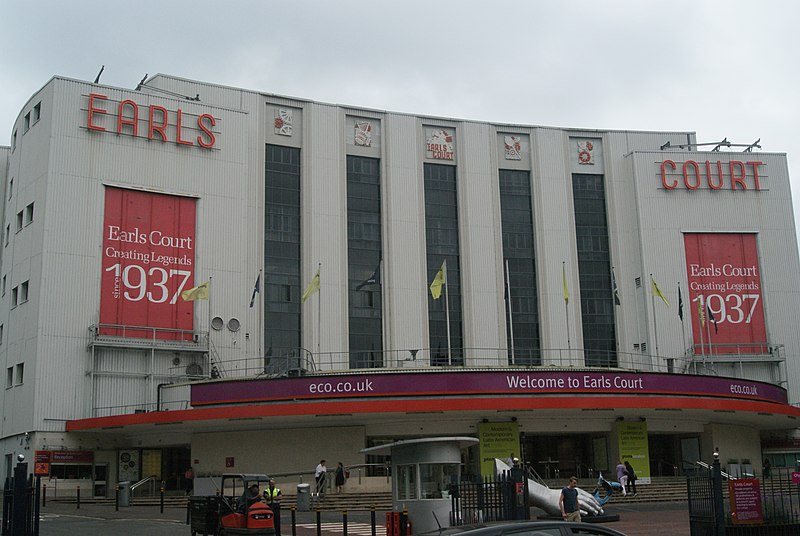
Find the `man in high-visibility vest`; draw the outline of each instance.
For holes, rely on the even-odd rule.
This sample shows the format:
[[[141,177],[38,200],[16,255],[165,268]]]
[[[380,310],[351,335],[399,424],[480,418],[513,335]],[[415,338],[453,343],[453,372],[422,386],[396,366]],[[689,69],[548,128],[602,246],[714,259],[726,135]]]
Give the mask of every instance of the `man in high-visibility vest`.
[[[274,522],[275,536],[281,536],[280,519],[280,502],[282,498],[282,494],[280,488],[276,487],[275,480],[271,478],[269,482],[269,486],[264,490],[263,495],[265,500],[269,505],[273,512],[274,516]]]

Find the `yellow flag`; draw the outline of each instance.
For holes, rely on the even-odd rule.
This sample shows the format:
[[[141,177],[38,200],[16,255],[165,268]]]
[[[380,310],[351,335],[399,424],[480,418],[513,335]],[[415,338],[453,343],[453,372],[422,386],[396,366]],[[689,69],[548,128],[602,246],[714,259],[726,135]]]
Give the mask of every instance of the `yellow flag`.
[[[304,292],[302,296],[302,302],[304,303],[310,296],[319,291],[320,287],[320,269],[318,268],[317,272]]]
[[[565,303],[568,303],[569,299],[569,293],[565,272],[565,267],[563,263],[562,264],[562,273],[563,291],[563,295]]]
[[[437,273],[433,281],[430,286],[430,291],[433,298],[435,300],[440,298],[441,294],[442,285],[446,283],[446,258],[442,264],[440,269]]]
[[[653,295],[658,297],[664,302],[667,307],[671,307],[669,302],[660,289],[655,281],[651,275],[651,284]]]
[[[184,301],[207,300],[209,299],[209,287],[210,281],[206,282],[192,288],[181,293],[181,297]]]

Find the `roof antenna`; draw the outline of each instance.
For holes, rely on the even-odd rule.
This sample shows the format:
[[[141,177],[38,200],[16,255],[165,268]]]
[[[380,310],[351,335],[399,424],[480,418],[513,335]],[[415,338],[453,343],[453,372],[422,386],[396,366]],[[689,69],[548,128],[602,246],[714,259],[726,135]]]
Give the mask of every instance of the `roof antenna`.
[[[104,70],[104,65],[102,65],[100,70],[97,75],[93,83],[96,84],[98,84],[101,76]]]
[[[148,76],[148,74],[146,73],[135,89],[136,91],[140,91],[141,87],[144,83],[146,80]]]

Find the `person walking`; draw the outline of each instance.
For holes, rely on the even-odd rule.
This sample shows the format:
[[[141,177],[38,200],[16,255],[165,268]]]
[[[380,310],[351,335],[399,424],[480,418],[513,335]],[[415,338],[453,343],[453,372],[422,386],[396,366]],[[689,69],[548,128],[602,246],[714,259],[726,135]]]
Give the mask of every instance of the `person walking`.
[[[185,487],[186,495],[191,495],[193,491],[193,484],[194,476],[193,469],[190,465],[184,473],[185,483]]]
[[[275,536],[281,536],[280,510],[282,495],[281,489],[277,487],[274,479],[270,478],[268,487],[263,491],[264,498],[273,512]]]
[[[338,462],[337,467],[335,471],[335,482],[337,493],[342,493],[342,488],[345,483],[346,478],[345,477],[345,473],[344,468],[342,462]]]
[[[326,478],[327,468],[325,464],[327,460],[322,459],[315,469],[316,491],[317,497],[324,493],[324,487]]]
[[[566,487],[562,488],[559,500],[559,505],[562,516],[565,521],[581,522],[581,515],[578,500],[578,492],[577,488],[578,480],[576,476],[571,476]]]
[[[632,493],[634,497],[638,495],[636,485],[637,476],[633,468],[629,462],[625,460],[624,465],[627,472],[627,491]]]
[[[620,459],[616,467],[617,480],[621,486],[621,491],[623,498],[627,493],[626,487],[627,487],[628,474],[624,464]]]

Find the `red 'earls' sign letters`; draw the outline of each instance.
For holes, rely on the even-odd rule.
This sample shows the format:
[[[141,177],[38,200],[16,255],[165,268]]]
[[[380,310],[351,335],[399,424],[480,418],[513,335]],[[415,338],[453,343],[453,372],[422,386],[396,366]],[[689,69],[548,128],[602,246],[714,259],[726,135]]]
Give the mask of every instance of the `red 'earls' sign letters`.
[[[117,103],[109,100],[106,95],[93,93],[88,96],[88,103],[86,113],[86,126],[88,130],[99,132],[114,132],[118,135],[130,135],[134,137],[145,137],[149,140],[153,140],[185,146],[196,146],[206,149],[213,149],[217,141],[213,128],[217,123],[217,119],[208,112],[194,117],[179,108],[173,111],[158,105],[143,106],[130,99],[123,100]]]
[[[757,353],[766,353],[766,333],[762,300],[760,273],[755,234],[715,233],[688,233],[684,236],[690,301],[688,305],[692,326],[696,354]]]
[[[108,187],[105,192],[100,311],[101,333],[106,335],[136,337],[154,337],[164,339],[190,339],[193,327],[193,302],[182,301],[180,293],[194,286],[196,199]]]

